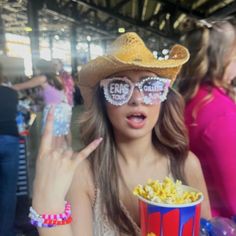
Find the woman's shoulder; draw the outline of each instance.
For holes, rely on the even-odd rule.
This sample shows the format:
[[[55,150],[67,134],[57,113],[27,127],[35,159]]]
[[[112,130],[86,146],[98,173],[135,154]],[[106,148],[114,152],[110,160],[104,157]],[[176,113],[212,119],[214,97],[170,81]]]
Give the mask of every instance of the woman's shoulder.
[[[209,93],[209,88],[206,88],[206,86],[202,86],[199,91],[198,93],[186,107],[186,116],[190,114],[192,118],[192,116],[193,112],[197,114],[198,120],[198,122],[202,123],[207,124],[218,117],[231,113],[235,113],[236,115],[236,105],[234,101],[222,90],[219,88],[213,87],[211,93]]]
[[[201,165],[199,160],[195,154],[192,152],[190,150],[184,164],[184,169],[186,174],[198,169],[199,168],[201,168]]]
[[[196,188],[204,182],[204,179],[202,169],[200,162],[198,158],[195,154],[190,151],[185,161],[184,168],[184,170],[185,178],[188,184],[193,187],[197,187]]]
[[[232,107],[236,109],[236,105],[233,100],[229,97],[224,89],[220,87],[216,86],[211,87],[211,89],[210,90],[208,89],[210,88],[206,86],[202,86],[201,88],[200,86],[200,93],[201,93],[205,94],[206,100],[210,104],[216,105],[217,104],[218,109],[221,108],[225,109],[228,108],[232,108]],[[210,91],[211,91],[210,93],[209,95],[209,91]]]

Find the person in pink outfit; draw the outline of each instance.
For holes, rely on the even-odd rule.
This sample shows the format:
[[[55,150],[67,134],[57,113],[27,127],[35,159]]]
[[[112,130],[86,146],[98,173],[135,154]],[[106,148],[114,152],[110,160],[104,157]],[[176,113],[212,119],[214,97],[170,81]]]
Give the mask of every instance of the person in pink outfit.
[[[52,62],[55,69],[64,85],[64,88],[68,103],[73,107],[74,103],[73,98],[73,94],[75,89],[74,88],[74,81],[72,77],[68,72],[64,70],[64,68],[62,60],[58,59],[53,59]]]
[[[185,113],[185,119],[187,127],[189,131],[190,145],[190,150],[200,159],[208,189],[213,217],[214,216],[230,217],[236,214],[236,117],[236,113],[235,92],[231,84],[236,75],[236,31],[233,25],[226,21],[210,23],[203,21],[194,24],[194,29],[188,32],[185,37],[185,46],[189,49],[191,57],[189,61],[183,68],[180,77],[178,86],[180,92],[184,97],[186,102]]]

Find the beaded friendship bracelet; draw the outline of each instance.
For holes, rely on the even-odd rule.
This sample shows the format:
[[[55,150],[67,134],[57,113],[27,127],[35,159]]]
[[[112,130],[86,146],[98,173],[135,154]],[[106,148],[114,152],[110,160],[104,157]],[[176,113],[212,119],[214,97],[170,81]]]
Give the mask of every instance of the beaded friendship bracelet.
[[[48,228],[53,227],[60,225],[70,224],[72,222],[71,211],[71,207],[70,203],[66,202],[64,212],[59,214],[41,214],[43,215],[38,214],[31,206],[30,209],[29,216],[31,224],[37,227],[44,227]]]

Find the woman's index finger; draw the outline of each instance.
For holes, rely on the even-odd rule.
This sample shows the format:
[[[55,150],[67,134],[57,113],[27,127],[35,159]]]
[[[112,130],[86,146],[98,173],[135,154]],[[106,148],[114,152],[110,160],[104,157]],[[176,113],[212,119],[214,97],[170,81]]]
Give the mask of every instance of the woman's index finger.
[[[51,107],[47,115],[45,127],[41,138],[41,142],[39,151],[40,153],[43,152],[51,150],[53,143],[53,130],[54,112],[54,107]]]

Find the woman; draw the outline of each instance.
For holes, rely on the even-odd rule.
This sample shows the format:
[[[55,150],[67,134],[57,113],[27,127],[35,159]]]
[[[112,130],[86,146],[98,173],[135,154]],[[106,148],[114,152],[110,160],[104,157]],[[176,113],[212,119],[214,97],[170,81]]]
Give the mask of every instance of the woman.
[[[211,23],[203,22],[195,23],[194,28],[185,35],[185,44],[190,51],[191,56],[189,62],[182,68],[179,90],[186,100],[185,118],[190,137],[190,149],[199,159],[201,163],[208,188],[210,201],[213,215],[218,216],[230,217],[236,214],[236,194],[235,190],[236,183],[236,179],[235,175],[236,171],[236,115],[235,92],[231,84],[236,75],[236,33],[235,29],[230,23],[226,21]]]
[[[182,116],[183,104],[179,95],[169,87],[174,80],[182,64],[188,60],[188,51],[183,47],[178,45],[173,48],[169,59],[165,61],[157,61],[136,33],[126,33],[118,38],[112,45],[108,54],[91,61],[83,66],[79,74],[81,92],[88,110],[81,119],[81,135],[86,146],[83,150],[76,154],[67,148],[51,148],[53,111],[49,115],[40,150],[34,188],[33,205],[34,210],[31,209],[31,215],[32,223],[39,226],[40,235],[68,235],[89,235],[103,236],[128,235],[140,235],[140,228],[137,199],[133,196],[132,191],[137,184],[144,184],[148,178],[163,180],[167,176],[181,180],[186,183],[201,190],[205,196],[203,207],[202,216],[210,218],[207,192],[200,165],[196,157],[188,151],[188,143]],[[71,218],[67,217],[63,222],[67,225],[46,229],[50,225],[40,224],[36,215],[45,213],[56,214],[63,211],[65,198],[71,203],[73,223],[69,224]],[[66,203],[66,212],[68,216],[69,208]]]
[[[75,89],[74,88],[74,81],[71,75],[66,71],[64,69],[63,63],[61,59],[53,59],[52,61],[53,65],[55,68],[56,72],[59,76],[64,85],[65,93],[66,94],[68,103],[73,107],[74,103],[73,98],[73,94]]]
[[[37,75],[31,79],[25,82],[18,84],[14,84],[13,88],[19,91],[20,90],[28,89],[38,87],[42,87],[42,94],[44,102],[43,123],[43,130],[45,123],[47,114],[51,106],[55,106],[55,113],[54,128],[53,132],[56,137],[55,141],[60,143],[65,137],[70,144],[70,126],[72,111],[72,107],[67,98],[66,87],[61,77],[57,75],[56,70],[52,62],[44,60],[45,59],[41,59],[37,62],[36,69]]]

